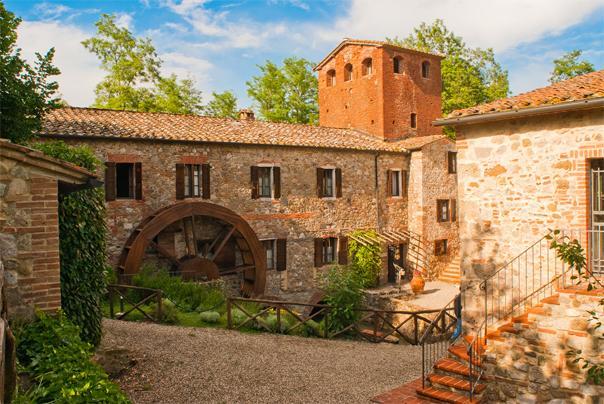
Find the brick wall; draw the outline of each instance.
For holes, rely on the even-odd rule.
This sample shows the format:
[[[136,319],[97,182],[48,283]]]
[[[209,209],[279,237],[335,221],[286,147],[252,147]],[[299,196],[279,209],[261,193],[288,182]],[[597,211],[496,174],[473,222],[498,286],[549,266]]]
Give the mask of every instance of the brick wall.
[[[380,137],[395,139],[410,136],[420,136],[440,134],[441,128],[432,126],[431,122],[441,116],[441,97],[440,58],[417,52],[350,44],[345,46],[330,60],[318,70],[320,124],[324,126],[359,129]],[[362,75],[362,62],[367,58],[372,58],[372,75]],[[427,59],[430,63],[431,68],[429,78],[421,78],[421,63]],[[344,81],[344,68],[349,62],[353,67],[352,81]],[[334,69],[336,73],[336,86],[328,86],[326,73]],[[401,57],[401,74],[393,73],[393,57]],[[417,114],[417,129],[410,128],[410,116],[412,112]]]

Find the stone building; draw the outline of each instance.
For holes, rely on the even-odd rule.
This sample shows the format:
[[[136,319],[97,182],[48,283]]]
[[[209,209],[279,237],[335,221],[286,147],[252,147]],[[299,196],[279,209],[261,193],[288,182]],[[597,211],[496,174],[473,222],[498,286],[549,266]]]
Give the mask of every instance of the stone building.
[[[125,276],[134,274],[151,255],[184,272],[197,272],[211,278],[221,276],[241,285],[245,293],[270,295],[313,291],[319,274],[332,263],[346,263],[347,236],[356,229],[373,229],[388,235],[391,254],[384,258],[383,283],[392,279],[393,262],[406,266],[410,231],[418,236],[427,247],[431,269],[437,272],[449,263],[458,249],[456,213],[456,181],[454,144],[428,123],[440,116],[440,57],[376,42],[345,40],[318,65],[321,126],[263,122],[254,119],[252,111],[242,111],[240,120],[157,113],[145,113],[85,108],[62,108],[47,114],[41,134],[44,139],[62,139],[71,144],[88,145],[106,165],[106,171],[97,173],[105,181],[110,234],[109,249],[112,264]]]
[[[61,306],[59,247],[58,202],[59,194],[73,191],[83,187],[92,186],[95,176],[82,168],[46,156],[40,152],[0,139],[0,267],[4,267],[4,285],[6,296],[8,313],[11,318],[27,318],[33,314],[34,307],[46,311],[54,311]]]

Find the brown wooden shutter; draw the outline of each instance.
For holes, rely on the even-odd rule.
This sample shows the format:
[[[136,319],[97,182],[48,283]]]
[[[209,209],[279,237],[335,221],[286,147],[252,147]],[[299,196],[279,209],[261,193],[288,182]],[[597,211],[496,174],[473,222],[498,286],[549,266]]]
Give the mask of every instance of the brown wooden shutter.
[[[387,178],[386,179],[386,185],[387,189],[386,192],[388,196],[392,196],[392,172],[391,170],[387,170],[386,173]]]
[[[323,171],[325,171],[321,168],[317,168],[317,185],[316,183],[317,189],[317,194],[319,198],[322,198],[323,196]]]
[[[274,192],[274,198],[278,200],[281,196],[281,182],[280,167],[275,166],[273,169]]]
[[[175,186],[176,188],[176,198],[177,200],[181,200],[185,198],[184,191],[184,179],[185,165],[183,164],[176,164]]]
[[[139,162],[134,164],[135,172],[135,199],[138,200],[142,200],[142,163]]]
[[[258,199],[258,167],[256,166],[251,166],[251,198],[254,199]]]
[[[286,240],[287,239],[276,239],[276,271],[282,271],[286,270],[287,266]]]
[[[451,212],[450,213],[451,221],[454,222],[457,220],[457,214],[456,203],[456,199],[451,199],[450,204],[450,208]]]
[[[322,267],[323,265],[323,239],[321,238],[315,238],[314,243],[314,263],[315,267]]]
[[[342,236],[339,238],[338,255],[338,263],[341,265],[347,265],[348,263],[348,237],[346,236]]]
[[[105,175],[105,197],[106,201],[112,201],[116,199],[116,164],[113,162],[106,162]]]
[[[401,195],[406,196],[408,195],[408,182],[409,184],[408,172],[406,171],[402,171],[401,173],[402,179],[401,178],[402,185]]]
[[[340,168],[336,168],[335,171],[336,193],[336,197],[338,198],[342,197],[342,171]]]
[[[202,170],[202,198],[205,199],[210,199],[210,171],[211,169],[210,164],[202,164],[201,168]]]

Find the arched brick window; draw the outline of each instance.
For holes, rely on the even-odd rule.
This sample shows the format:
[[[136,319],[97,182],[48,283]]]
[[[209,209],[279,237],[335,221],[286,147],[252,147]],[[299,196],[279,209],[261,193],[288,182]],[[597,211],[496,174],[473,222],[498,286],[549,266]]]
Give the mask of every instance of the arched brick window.
[[[401,56],[397,56],[393,58],[393,71],[395,74],[399,74],[402,73],[403,69],[403,65]]]
[[[427,61],[423,61],[422,63],[421,70],[423,79],[424,78],[428,78],[430,74],[430,63]]]
[[[352,79],[353,68],[352,64],[349,63],[345,65],[344,70],[344,81],[351,81]]]
[[[371,58],[367,58],[363,60],[362,65],[362,75],[364,76],[373,74],[372,73],[372,60]]]
[[[329,87],[335,86],[336,82],[336,73],[334,69],[332,69],[328,71],[326,75],[326,85]]]

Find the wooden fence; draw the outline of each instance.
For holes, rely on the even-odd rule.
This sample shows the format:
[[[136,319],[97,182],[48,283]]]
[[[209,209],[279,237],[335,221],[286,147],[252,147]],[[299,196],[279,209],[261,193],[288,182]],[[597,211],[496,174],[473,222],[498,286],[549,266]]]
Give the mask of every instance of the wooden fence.
[[[125,319],[127,315],[136,311],[140,312],[145,318],[153,322],[160,322],[162,315],[162,298],[163,294],[161,290],[128,285],[123,285],[111,284],[107,286],[109,299],[110,318],[115,318],[119,320]],[[143,305],[152,301],[156,301],[155,317],[141,308]],[[115,311],[116,297],[118,300],[119,312]],[[126,304],[131,305],[126,310]],[[128,291],[135,292],[137,293],[128,293]]]
[[[303,332],[323,338],[333,338],[347,336],[359,337],[370,342],[398,342],[402,340],[413,345],[418,345],[424,330],[430,325],[442,309],[421,310],[417,311],[362,309],[357,310],[355,322],[341,329],[335,330],[331,329],[330,324],[333,308],[327,305],[285,301],[228,297],[227,302],[227,328],[232,329],[240,329],[247,326],[274,333],[291,334],[298,332]],[[456,321],[452,307],[449,314],[441,317],[442,329],[451,329]],[[250,309],[250,305],[256,306],[257,310]],[[236,317],[234,309],[239,310]]]

